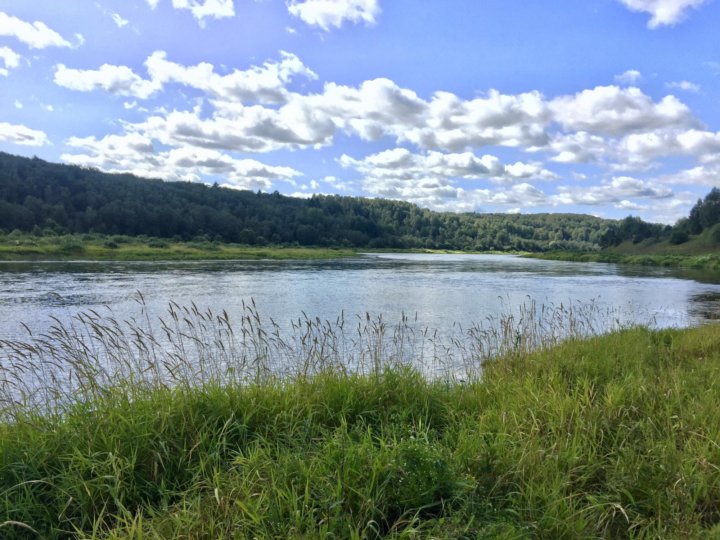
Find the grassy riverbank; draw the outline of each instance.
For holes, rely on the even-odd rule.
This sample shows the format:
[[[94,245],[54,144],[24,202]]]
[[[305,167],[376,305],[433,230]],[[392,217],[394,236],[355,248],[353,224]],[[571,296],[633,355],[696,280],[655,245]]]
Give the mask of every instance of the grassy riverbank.
[[[558,251],[525,255],[529,257],[544,259],[583,262],[601,262],[653,266],[676,267],[720,271],[720,245],[715,238],[712,229],[692,237],[689,241],[675,245],[666,240],[648,239],[638,243],[628,242],[596,252],[578,252]]]
[[[320,259],[345,257],[355,255],[357,251],[350,249],[343,249],[271,246],[265,247],[257,247],[200,240],[183,242],[157,238],[97,235],[93,234],[79,235],[40,236],[11,234],[0,236],[0,260],[13,261],[36,260],[108,260],[131,261],[190,260],[242,260],[271,259]]]
[[[577,339],[531,353],[515,352],[485,363],[482,378],[428,380],[413,369],[395,364],[362,374],[331,367],[312,377],[265,378],[248,385],[207,383],[169,388],[128,383],[116,389],[95,389],[92,401],[65,407],[62,417],[18,411],[0,427],[0,535],[4,538],[202,538],[502,537],[506,538],[647,537],[676,538],[720,536],[720,335],[717,325],[685,330],[626,330],[584,340]]]
[[[720,271],[720,254],[690,255],[635,254],[635,255],[604,251],[591,253],[575,252],[553,252],[525,255],[529,257],[550,260],[555,260],[579,262],[596,262],[652,266],[675,267]]]

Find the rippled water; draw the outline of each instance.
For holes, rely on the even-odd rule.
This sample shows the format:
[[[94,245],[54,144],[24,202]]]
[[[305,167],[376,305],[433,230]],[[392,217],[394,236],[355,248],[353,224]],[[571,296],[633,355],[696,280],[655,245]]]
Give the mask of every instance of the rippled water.
[[[98,262],[0,263],[0,339],[25,336],[21,321],[36,333],[46,329],[54,316],[64,320],[81,310],[110,308],[119,320],[138,315],[137,291],[141,291],[151,314],[164,315],[170,299],[184,305],[193,302],[200,308],[226,309],[231,318],[240,316],[243,301],[254,299],[261,314],[283,325],[303,314],[333,321],[340,313],[383,315],[389,322],[399,319],[403,313],[417,318],[418,324],[442,330],[451,328],[455,322],[465,325],[517,309],[520,305],[535,301],[539,306],[595,302],[600,310],[608,310],[621,322],[651,323],[660,326],[685,326],[720,315],[720,276],[652,268],[630,267],[610,264],[545,261],[498,255],[373,254],[349,259],[316,261],[148,262]]]

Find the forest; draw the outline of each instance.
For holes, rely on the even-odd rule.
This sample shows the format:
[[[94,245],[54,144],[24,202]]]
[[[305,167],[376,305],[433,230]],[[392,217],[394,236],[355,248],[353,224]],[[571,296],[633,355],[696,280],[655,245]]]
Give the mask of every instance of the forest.
[[[317,195],[307,200],[278,194],[235,190],[214,185],[142,179],[129,174],[108,174],[95,170],[0,153],[0,230],[10,232],[15,230],[36,234],[96,233],[113,235],[148,236],[180,240],[201,239],[258,246],[272,245],[368,248],[416,248],[489,251],[594,251],[630,240],[637,242],[650,238],[668,239],[678,244],[720,222],[720,190],[715,188],[675,227],[649,223],[631,216],[619,221],[578,214],[491,214],[434,212],[409,203],[383,199]]]

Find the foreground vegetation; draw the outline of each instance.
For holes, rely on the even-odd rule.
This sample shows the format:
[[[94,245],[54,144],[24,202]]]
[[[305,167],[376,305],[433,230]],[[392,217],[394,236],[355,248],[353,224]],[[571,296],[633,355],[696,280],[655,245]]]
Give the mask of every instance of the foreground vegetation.
[[[463,359],[463,370],[427,373],[427,363],[410,364],[404,358],[407,324],[388,329],[381,320],[361,319],[357,327],[347,322],[298,321],[299,340],[282,336],[273,326],[260,333],[261,319],[250,309],[239,330],[226,317],[174,305],[162,327],[167,343],[138,327],[125,332],[119,322],[88,314],[73,327],[56,326],[47,337],[26,342],[2,342],[4,394],[0,432],[0,534],[5,538],[334,538],[427,537],[441,538],[718,537],[720,531],[720,334],[716,325],[683,330],[624,329],[601,337],[575,338],[588,332],[586,316],[560,314],[567,341],[543,348],[534,330],[552,331],[554,327],[526,312],[519,318],[504,318],[493,328],[470,330],[461,349],[440,348]],[[281,351],[297,353],[289,373],[266,370],[261,359]],[[193,362],[172,355],[187,344],[202,343]],[[44,372],[45,387],[24,393],[19,388]],[[67,365],[62,377],[49,384],[52,362]],[[338,337],[346,325],[353,342],[346,351]],[[116,354],[114,370],[103,351]]]

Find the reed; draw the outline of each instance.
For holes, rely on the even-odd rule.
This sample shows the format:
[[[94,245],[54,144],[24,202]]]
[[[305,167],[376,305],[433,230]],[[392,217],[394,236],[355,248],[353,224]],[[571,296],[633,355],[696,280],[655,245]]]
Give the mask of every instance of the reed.
[[[530,303],[511,313],[444,334],[420,327],[409,315],[392,324],[368,314],[325,321],[304,315],[287,324],[263,318],[251,300],[237,322],[223,312],[170,303],[166,314],[154,318],[138,295],[138,318],[119,322],[111,312],[81,312],[68,321],[56,321],[47,334],[0,342],[0,533],[3,538],[434,538],[715,537],[720,531],[720,333],[716,325],[676,331],[625,327],[594,305],[538,306]]]

